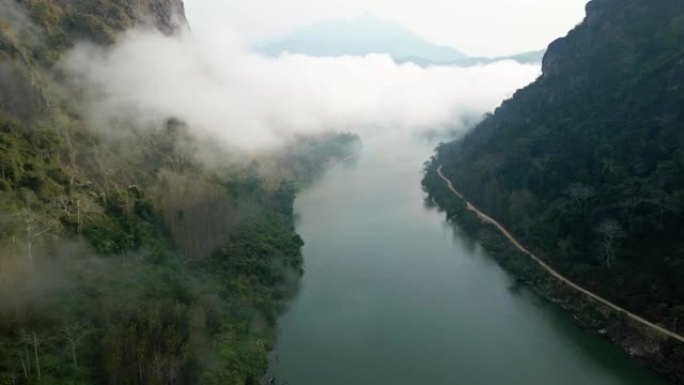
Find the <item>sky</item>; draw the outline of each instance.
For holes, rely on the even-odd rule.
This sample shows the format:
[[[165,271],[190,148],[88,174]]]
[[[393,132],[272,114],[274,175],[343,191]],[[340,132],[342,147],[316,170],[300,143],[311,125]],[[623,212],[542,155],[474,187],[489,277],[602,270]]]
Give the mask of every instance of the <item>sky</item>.
[[[320,57],[292,54],[268,57],[254,52],[247,47],[269,37],[274,39],[294,28],[326,20],[371,14],[398,22],[434,43],[450,45],[468,54],[497,56],[543,48],[556,38],[564,35],[583,18],[583,0],[515,0],[471,0],[289,0],[280,2],[261,0],[185,0],[192,32],[168,37],[151,30],[130,30],[113,46],[103,48],[81,43],[62,59],[61,65],[84,98],[82,114],[90,125],[109,133],[118,133],[129,128],[142,129],[161,127],[168,117],[183,119],[197,137],[228,148],[254,152],[276,148],[301,135],[315,135],[327,132],[353,131],[363,136],[390,133],[420,134],[426,132],[467,130],[468,123],[478,119],[540,75],[540,65],[505,61],[469,67],[445,66],[420,67],[411,63],[398,64],[387,55]]]
[[[541,49],[557,38],[563,36],[583,19],[586,0],[286,0],[185,0],[187,14],[194,31],[200,33],[212,33],[219,30],[230,30],[243,44],[256,44],[279,38],[296,28],[331,19],[350,18],[369,13],[379,17],[397,21],[414,32],[434,43],[451,46],[472,56],[500,56]]]
[[[149,30],[128,32],[112,47],[103,48],[85,44],[78,45],[63,59],[61,66],[84,94],[82,114],[90,126],[115,133],[127,127],[154,128],[169,117],[176,117],[188,123],[193,133],[216,144],[249,151],[275,148],[299,135],[314,135],[327,132],[353,131],[364,136],[387,133],[416,133],[464,129],[464,120],[478,119],[518,89],[534,80],[539,74],[539,66],[507,61],[472,67],[441,66],[422,68],[409,63],[400,65],[386,55],[325,58],[285,54],[276,58],[269,58],[246,50],[234,41],[206,40],[194,34],[171,37]]]

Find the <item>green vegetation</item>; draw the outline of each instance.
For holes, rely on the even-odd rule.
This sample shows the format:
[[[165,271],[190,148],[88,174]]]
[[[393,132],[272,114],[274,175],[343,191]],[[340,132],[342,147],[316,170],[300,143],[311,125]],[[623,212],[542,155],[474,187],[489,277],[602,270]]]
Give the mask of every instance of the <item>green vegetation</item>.
[[[91,180],[80,179],[88,175],[83,166],[78,174],[61,162],[70,151],[49,131],[22,131],[17,123],[3,122],[3,190],[0,194],[3,213],[0,229],[3,251],[0,260],[0,329],[0,375],[18,383],[38,383],[37,370],[40,365],[42,383],[208,383],[235,384],[254,383],[265,370],[267,352],[271,349],[275,317],[294,290],[301,270],[301,239],[294,233],[292,205],[297,188],[295,182],[282,180],[276,189],[267,187],[270,183],[247,166],[209,172],[192,161],[176,165],[165,159],[169,154],[145,142],[145,151],[126,138],[125,143],[140,158],[112,156],[97,161],[108,171]],[[327,157],[311,158],[307,170],[324,165]],[[119,174],[129,166],[139,171],[133,176]],[[111,150],[119,146],[106,142],[101,149]],[[164,154],[164,158],[150,159],[150,153]],[[301,153],[292,157],[301,165]],[[127,184],[132,180],[139,181],[139,185]]]
[[[444,164],[444,172],[472,202],[506,226],[536,254],[542,256],[559,271],[581,285],[650,320],[683,334],[681,307],[684,303],[684,199],[684,134],[682,130],[684,98],[684,3],[675,0],[639,1],[594,0],[587,6],[588,18],[565,38],[552,43],[544,59],[544,75],[531,85],[519,91],[461,140],[441,145],[427,170],[425,183],[431,193],[439,195],[434,170]],[[667,347],[654,354],[660,356],[662,369],[682,382],[682,349]],[[449,199],[441,193],[441,205]]]
[[[85,40],[100,44],[112,44],[121,32],[143,23],[156,28],[165,33],[172,33],[176,31],[184,20],[183,5],[180,0],[158,0],[153,2],[137,0],[128,1],[90,0],[77,0],[65,2],[57,2],[49,0],[16,0],[28,10],[32,20],[40,29],[38,37],[45,42],[39,47],[34,47],[31,51],[32,56],[37,59],[51,62],[59,58],[61,52],[70,47],[76,42]]]
[[[294,231],[292,206],[297,183],[284,180],[275,189],[249,165],[209,171],[200,164],[187,161],[180,166],[165,160],[170,154],[150,145],[154,140],[146,140],[144,150],[128,139],[123,139],[131,153],[127,157],[112,156],[97,160],[108,172],[89,175],[84,165],[78,172],[62,163],[71,152],[53,131],[27,131],[17,123],[3,120],[3,190],[0,195],[3,213],[0,225],[0,330],[0,374],[4,381],[23,383],[206,383],[237,384],[254,383],[265,370],[267,352],[271,349],[275,317],[294,290],[301,271],[300,239]],[[104,151],[120,147],[110,142],[99,144]],[[121,174],[128,167],[138,170],[134,176]],[[309,160],[323,166],[327,157]],[[164,154],[163,158],[150,159],[150,153]]]
[[[165,33],[173,32],[173,20],[182,9],[181,1],[68,1],[20,0],[15,5],[27,13],[34,25],[0,22],[0,384],[256,384],[266,368],[266,355],[273,343],[274,322],[286,299],[295,292],[301,271],[301,240],[294,230],[292,203],[299,184],[309,182],[331,158],[344,158],[357,138],[347,135],[304,138],[282,152],[251,160],[237,159],[192,139],[185,124],[170,118],[164,127],[102,139],[85,127],[72,98],[55,98],[62,75],[51,67],[64,50],[83,38],[109,45],[121,31],[137,23],[150,21]],[[199,158],[199,149],[210,153],[216,164],[209,166]]]

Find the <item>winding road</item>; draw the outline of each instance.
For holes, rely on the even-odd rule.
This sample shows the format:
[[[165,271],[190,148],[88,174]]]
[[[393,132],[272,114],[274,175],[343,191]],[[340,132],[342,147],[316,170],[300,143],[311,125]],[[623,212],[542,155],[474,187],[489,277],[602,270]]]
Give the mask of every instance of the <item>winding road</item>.
[[[613,303],[606,299],[584,288],[566,278],[523,246],[508,230],[495,220],[481,211],[467,200],[453,185],[451,181],[442,173],[442,165],[437,170],[438,175],[447,185],[450,191],[465,202],[468,210],[476,214],[481,221],[494,226],[520,251],[527,255],[548,273],[563,283],[575,290],[589,297],[614,310],[622,313],[634,321],[665,336],[673,338],[684,344],[684,337],[676,333],[661,326],[655,324]]]

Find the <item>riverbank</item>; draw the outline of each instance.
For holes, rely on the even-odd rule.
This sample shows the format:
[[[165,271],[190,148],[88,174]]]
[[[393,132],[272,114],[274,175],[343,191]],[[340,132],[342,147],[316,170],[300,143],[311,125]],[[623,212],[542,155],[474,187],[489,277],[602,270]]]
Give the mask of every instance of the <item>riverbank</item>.
[[[666,376],[677,384],[684,384],[684,348],[681,341],[639,320],[638,316],[629,315],[596,296],[588,295],[561,276],[550,274],[551,268],[545,269],[546,265],[523,247],[494,220],[477,211],[441,174],[437,164],[433,163],[427,168],[423,183],[431,199],[446,212],[449,220],[457,224],[475,238],[496,258],[500,265],[515,275],[517,279],[543,298],[555,303],[572,314],[574,319],[583,326],[595,331],[623,349],[626,353]]]
[[[278,322],[277,342],[272,359],[272,372],[277,384],[316,385],[407,385],[441,383],[531,385],[545,384],[564,385],[662,385],[666,382],[593,333],[581,328],[564,312],[520,285],[467,235],[453,231],[436,208],[425,204],[420,182],[422,163],[432,152],[435,143],[411,136],[391,133],[365,137],[362,154],[352,162],[333,165],[317,181],[300,192],[295,203],[296,229],[305,242],[302,252],[305,264],[299,292]]]

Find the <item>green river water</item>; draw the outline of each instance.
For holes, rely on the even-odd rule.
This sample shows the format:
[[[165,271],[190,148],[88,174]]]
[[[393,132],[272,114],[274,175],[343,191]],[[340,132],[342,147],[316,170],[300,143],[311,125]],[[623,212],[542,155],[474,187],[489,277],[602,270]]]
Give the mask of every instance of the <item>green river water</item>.
[[[297,228],[306,243],[304,248],[305,272],[299,293],[279,321],[278,343],[272,359],[272,369],[278,384],[297,385],[430,385],[435,384],[474,385],[638,385],[665,384],[663,380],[593,332],[578,327],[569,315],[550,303],[543,301],[522,287],[474,242],[445,220],[445,215],[425,205],[425,195],[420,186],[422,163],[429,158],[434,144],[400,135],[377,135],[365,141],[359,159],[334,166],[312,186],[301,193],[296,202]]]

